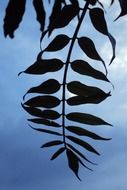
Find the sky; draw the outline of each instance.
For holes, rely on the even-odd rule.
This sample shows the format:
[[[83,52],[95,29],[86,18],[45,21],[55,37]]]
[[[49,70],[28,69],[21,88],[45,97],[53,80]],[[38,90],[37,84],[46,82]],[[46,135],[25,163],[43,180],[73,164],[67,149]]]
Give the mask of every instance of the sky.
[[[126,97],[127,91],[127,86],[126,82],[127,76],[127,40],[126,36],[127,26],[127,17],[123,17],[116,22],[113,22],[119,12],[118,3],[116,3],[110,10],[106,4],[108,25],[110,31],[117,40],[116,54],[116,58],[110,67],[108,65],[111,55],[111,48],[107,38],[92,29],[87,19],[79,35],[83,35],[85,34],[93,38],[99,48],[98,50],[106,61],[108,68],[108,77],[115,87],[115,89],[109,84],[93,82],[94,80],[88,79],[86,83],[91,84],[100,85],[104,89],[112,91],[112,96],[99,105],[93,106],[89,105],[83,106],[80,109],[97,115],[103,118],[107,121],[113,124],[113,127],[103,126],[94,128],[90,126],[89,127],[92,131],[96,131],[106,137],[110,137],[113,139],[108,142],[100,142],[90,141],[101,154],[101,156],[97,156],[87,153],[89,158],[98,164],[98,166],[92,166],[95,172],[90,172],[84,168],[81,167],[79,172],[82,182],[78,181],[68,167],[66,158],[64,154],[54,161],[50,161],[50,158],[55,149],[40,149],[41,145],[49,140],[55,138],[50,135],[41,134],[28,127],[27,118],[30,116],[21,108],[22,97],[29,88],[38,84],[49,77],[47,76],[31,76],[23,74],[19,77],[17,76],[19,72],[24,70],[34,62],[39,51],[39,38],[40,34],[39,30],[39,26],[36,21],[34,11],[29,0],[28,1],[24,17],[19,29],[15,33],[15,37],[13,40],[4,38],[2,27],[5,7],[6,7],[8,1],[5,0],[0,3],[0,90],[0,173],[0,190],[39,190],[43,189],[50,190],[54,189],[56,190],[63,189],[76,190],[76,189],[83,190],[87,189],[94,190],[120,190],[125,190],[127,186],[126,184],[127,174],[127,166],[126,162],[127,158],[127,128],[126,130],[127,119],[126,115],[127,111],[127,101]],[[76,22],[71,23],[70,27],[62,31],[72,35],[72,27],[75,27]],[[65,50],[64,54],[60,52],[54,55],[64,59],[67,51]],[[83,52],[75,53],[73,59],[77,57],[84,58]],[[69,80],[74,79],[77,75],[68,75]],[[92,62],[93,66],[98,63]],[[55,30],[53,37],[57,34]],[[61,78],[61,73],[57,76]],[[46,40],[43,45],[47,44]],[[99,65],[98,67],[103,68]]]

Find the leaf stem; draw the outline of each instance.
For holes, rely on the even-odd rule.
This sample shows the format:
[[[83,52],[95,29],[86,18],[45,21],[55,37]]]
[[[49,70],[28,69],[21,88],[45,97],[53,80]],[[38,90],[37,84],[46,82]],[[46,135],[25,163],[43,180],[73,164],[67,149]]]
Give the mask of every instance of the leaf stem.
[[[63,103],[62,106],[62,119],[63,135],[63,142],[66,149],[66,141],[65,136],[66,138],[65,133],[65,111],[66,95],[66,85],[67,73],[70,61],[71,56],[75,41],[76,41],[79,30],[81,25],[86,13],[90,3],[90,0],[88,0],[85,5],[83,9],[82,13],[77,26],[76,28],[73,36],[72,39],[69,50],[67,58],[64,72],[63,81],[63,88],[62,103]]]

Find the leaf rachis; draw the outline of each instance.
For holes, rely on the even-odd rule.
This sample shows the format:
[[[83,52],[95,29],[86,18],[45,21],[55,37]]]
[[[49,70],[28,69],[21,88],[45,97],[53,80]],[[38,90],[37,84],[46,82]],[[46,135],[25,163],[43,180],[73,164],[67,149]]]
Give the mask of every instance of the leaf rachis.
[[[69,50],[68,55],[66,60],[66,64],[64,72],[63,81],[63,92],[62,101],[63,99],[62,104],[62,119],[63,135],[63,141],[66,148],[65,130],[65,101],[66,97],[65,99],[66,95],[66,84],[67,74],[68,68],[70,61],[71,56],[74,44],[77,38],[78,33],[83,20],[87,11],[90,1],[87,1],[85,5],[80,18],[77,26],[73,36],[72,39]]]

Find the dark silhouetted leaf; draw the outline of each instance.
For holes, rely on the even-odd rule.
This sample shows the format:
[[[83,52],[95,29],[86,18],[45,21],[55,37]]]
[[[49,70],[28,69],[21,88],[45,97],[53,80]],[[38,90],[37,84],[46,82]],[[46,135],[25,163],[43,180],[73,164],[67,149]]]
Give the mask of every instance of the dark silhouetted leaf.
[[[78,41],[79,45],[83,51],[84,51],[86,55],[92,59],[97,60],[102,62],[105,68],[107,74],[107,71],[106,66],[104,61],[100,56],[97,51],[93,42],[90,38],[86,37],[80,37],[82,38],[78,38]]]
[[[127,13],[127,1],[125,0],[118,0],[120,4],[121,10],[121,11],[119,15],[115,20],[115,21],[122,16],[125,16]],[[113,0],[113,2],[114,2],[114,1]]]
[[[29,67],[24,71],[19,73],[19,75],[22,73],[34,74],[41,75],[39,74],[44,74],[48,72],[54,72],[60,70],[63,66],[64,64],[61,60],[57,59],[50,59],[48,60],[37,60],[34,64]]]
[[[49,21],[49,28],[51,31],[48,33],[51,34],[51,33],[53,29],[54,22],[56,22],[56,21],[59,17],[60,13],[61,15],[62,4],[60,0],[55,0],[51,15],[50,14]],[[50,29],[52,28],[52,30]]]
[[[106,122],[100,118],[90,114],[83,113],[73,112],[74,113],[70,113],[66,115],[67,119],[71,120],[72,121],[78,122],[83,124],[92,125],[110,125],[110,126],[112,125]]]
[[[91,0],[89,1],[91,5],[95,5],[97,1],[98,0]],[[87,1],[89,0],[84,0]]]
[[[112,63],[115,58],[115,51],[116,45],[116,41],[113,36],[109,33],[109,35],[108,36],[112,46],[113,54],[112,59],[111,57],[110,65]]]
[[[79,163],[87,169],[91,171],[93,171],[93,170],[85,165],[79,157],[75,154],[77,156]]]
[[[37,96],[30,99],[23,104],[33,107],[38,107],[51,108],[55,107],[59,105],[61,101],[57,98],[53,96],[47,96],[49,95],[45,96]]]
[[[70,148],[77,154],[82,158],[88,162],[94,165],[96,165],[96,164],[87,159],[82,153],[71,145],[67,143],[68,147]]]
[[[59,124],[53,121],[52,121],[45,119],[39,118],[36,118],[32,119],[28,119],[28,121],[39,124],[48,126],[57,127],[61,127]]]
[[[84,141],[75,137],[71,136],[66,136],[68,139],[77,144],[81,146],[87,150],[98,155],[100,155],[91,145]]]
[[[25,95],[24,96],[25,99],[26,94],[31,93],[35,93],[46,94],[50,94],[55,93],[60,89],[61,85],[57,80],[53,79],[50,79],[44,82],[40,85],[29,89]]]
[[[75,106],[75,105],[86,104],[98,104],[105,100],[109,95],[110,97],[110,93],[106,93],[102,94],[97,94],[93,96],[87,96],[89,97],[81,96],[75,96],[68,99],[67,100],[68,105]]]
[[[98,0],[97,0],[98,4],[104,9],[104,7],[103,3]]]
[[[70,21],[77,15],[79,11],[78,7],[76,7],[72,5],[65,5],[59,13],[59,15],[58,13],[56,19],[53,20],[53,22],[50,22],[49,29],[49,33],[50,35],[52,31],[57,28],[61,28],[64,27],[69,24]]]
[[[63,148],[58,149],[53,155],[51,158],[51,160],[54,160],[55,159],[65,151],[65,147],[61,147]]]
[[[97,70],[92,67],[86,62],[82,60],[75,60],[77,61],[73,61],[71,64],[71,68],[76,72],[83,75],[87,75],[87,76],[95,78],[101,80],[109,82],[109,81],[104,73],[101,72]]]
[[[103,96],[107,96],[111,94],[109,93],[107,94],[102,90],[96,87],[90,86],[85,85],[77,81],[73,81],[67,84],[67,89],[72,93],[76,94],[80,96],[89,97],[93,97],[97,96],[98,98],[102,96],[103,98]]]
[[[96,29],[97,30],[103,34],[106,35],[108,35],[108,30],[106,22],[104,15],[104,13],[102,9],[100,8],[92,8],[94,9],[90,9],[89,13],[92,23]]]
[[[37,17],[38,22],[39,22],[41,27],[40,28],[41,31],[43,32],[45,24],[45,16],[46,18],[45,10],[43,4],[43,0],[33,0],[33,5],[35,9]]]
[[[51,141],[42,145],[41,148],[54,146],[58,145],[63,144],[63,142],[59,140],[55,140],[57,141]]]
[[[113,5],[114,1],[115,0],[111,0],[110,6],[111,5]]]
[[[22,0],[18,1],[14,0],[9,0],[9,2],[6,9],[6,12],[4,20],[4,32],[5,38],[8,34],[12,39],[14,37],[14,33],[16,29],[17,29],[19,25],[22,20],[23,14],[24,16],[25,8],[26,0]]]
[[[66,129],[71,132],[77,135],[82,136],[86,136],[96,140],[111,140],[111,138],[104,138],[94,133],[83,128],[78,127],[74,126],[67,126]]]
[[[67,149],[66,152],[67,155],[69,168],[73,171],[78,179],[81,180],[78,175],[79,165],[79,161],[76,155],[69,149]]]
[[[53,51],[57,51],[62,49],[69,43],[70,39],[67,35],[65,35],[61,34],[61,35],[56,36],[53,40],[44,51],[50,51],[48,52]]]
[[[40,128],[35,128],[30,125],[29,125],[31,128],[37,131],[46,133],[55,135],[60,136],[62,136],[60,133],[49,130]]]
[[[27,112],[33,116],[39,117],[47,119],[53,119],[51,120],[57,119],[61,116],[58,112],[51,110],[45,110],[43,111],[37,108],[25,106],[22,104],[22,106]]]
[[[92,10],[91,8],[89,12],[90,14],[91,21],[93,25],[96,29],[98,31],[107,36],[108,36],[109,39],[111,43],[113,51],[113,55],[111,59],[110,64],[111,64],[115,57],[115,50],[116,42],[112,35],[108,32],[108,30],[106,22],[104,15],[104,11],[102,9],[98,8],[93,8]]]
[[[70,0],[70,1],[75,8],[79,8],[79,4],[78,0]]]

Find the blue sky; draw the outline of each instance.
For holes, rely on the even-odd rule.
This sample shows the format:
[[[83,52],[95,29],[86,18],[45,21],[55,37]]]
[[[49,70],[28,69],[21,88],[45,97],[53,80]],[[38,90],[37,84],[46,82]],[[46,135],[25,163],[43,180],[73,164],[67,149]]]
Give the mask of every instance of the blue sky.
[[[101,156],[99,157],[89,154],[88,155],[92,160],[98,163],[98,166],[93,167],[94,172],[90,172],[81,167],[80,170],[80,175],[83,182],[79,182],[68,168],[66,159],[64,154],[55,161],[51,162],[49,159],[55,149],[49,149],[43,150],[38,147],[52,137],[50,136],[38,133],[30,129],[27,124],[27,120],[28,116],[21,107],[22,97],[29,88],[39,83],[43,80],[47,78],[47,76],[42,77],[24,75],[24,74],[19,77],[17,75],[19,72],[25,69],[34,62],[39,49],[39,26],[35,19],[35,14],[30,4],[31,0],[27,2],[27,10],[19,30],[16,31],[16,37],[12,40],[8,38],[6,40],[3,36],[2,25],[2,20],[7,1],[3,1],[0,6],[0,79],[0,146],[0,190],[42,190],[40,189],[52,190],[77,189],[82,190],[86,189],[95,190],[104,190],[108,189],[115,190],[126,190],[127,168],[126,162],[127,158],[127,128],[126,130],[127,119],[126,115],[127,111],[127,101],[126,97],[127,91],[127,86],[126,82],[127,76],[127,40],[126,36],[127,26],[127,17],[124,17],[114,23],[112,22],[119,12],[118,4],[110,9],[107,9],[108,13],[107,20],[109,20],[109,29],[117,40],[117,47],[116,51],[117,56],[113,64],[108,68],[109,72],[109,78],[113,83],[115,87],[114,91],[110,84],[101,83],[93,84],[100,85],[107,90],[112,90],[112,97],[108,99],[99,105],[94,107],[87,105],[80,109],[94,113],[108,121],[114,125],[114,127],[95,127],[97,129],[89,128],[94,131],[97,131],[105,136],[114,138],[109,142],[97,142],[91,141],[100,152]],[[99,46],[99,51],[108,64],[111,53],[111,48],[107,39],[100,34],[94,32],[89,28],[88,21],[86,21],[86,28],[84,27],[80,34],[80,35],[87,34],[93,37],[95,41]],[[69,29],[67,27],[64,31],[71,35],[71,27],[76,25],[73,23]],[[57,56],[63,59],[66,53],[66,49],[64,56],[61,51]],[[79,52],[78,57],[83,58],[83,53]],[[67,78],[71,79],[76,76],[71,75]],[[88,85],[93,81],[88,79]]]

